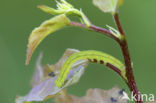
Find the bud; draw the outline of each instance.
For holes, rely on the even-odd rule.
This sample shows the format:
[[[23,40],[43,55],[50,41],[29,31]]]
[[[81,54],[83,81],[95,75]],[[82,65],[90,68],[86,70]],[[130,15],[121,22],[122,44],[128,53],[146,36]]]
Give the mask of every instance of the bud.
[[[121,40],[123,39],[122,36],[119,31],[108,25],[106,25],[109,29],[109,30],[113,35]]]
[[[43,11],[50,14],[55,15],[65,14],[66,15],[78,15],[76,16],[81,17],[82,20],[84,24],[85,24],[89,27],[91,24],[87,17],[85,15],[82,11],[83,10],[79,10],[75,8],[70,4],[64,0],[59,1],[61,2],[56,1],[57,3],[57,9],[51,8],[47,6],[43,5],[38,6],[38,8],[39,8]]]

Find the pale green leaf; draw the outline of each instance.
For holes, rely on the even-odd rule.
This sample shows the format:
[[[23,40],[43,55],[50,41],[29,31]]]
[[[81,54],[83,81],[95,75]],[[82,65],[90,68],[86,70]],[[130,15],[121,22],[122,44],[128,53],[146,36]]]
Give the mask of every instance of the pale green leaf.
[[[59,1],[61,2],[56,1],[57,3],[57,9],[52,8],[44,5],[39,5],[38,8],[39,8],[43,11],[50,14],[55,15],[57,15],[64,14],[68,16],[69,15],[75,15],[79,17],[81,17],[81,19],[82,19],[84,24],[85,24],[89,27],[91,24],[87,17],[86,16],[82,11],[81,9],[79,10],[75,8],[69,3],[64,0]]]
[[[43,11],[50,14],[55,15],[63,14],[64,12],[64,10],[60,10],[48,7],[49,6],[43,5],[39,5],[38,8],[39,8]]]
[[[108,13],[107,12],[114,14],[115,14],[115,13],[118,8],[123,2],[123,0],[93,0],[93,4],[98,7],[98,8],[104,12]]]
[[[27,48],[27,53],[26,57],[27,55],[26,61],[26,65],[28,65],[31,57],[32,55],[32,54],[36,48],[44,38],[48,36],[50,34],[60,29],[69,24],[69,20],[63,13],[62,15],[56,16],[44,22],[38,27],[34,29],[30,35]]]

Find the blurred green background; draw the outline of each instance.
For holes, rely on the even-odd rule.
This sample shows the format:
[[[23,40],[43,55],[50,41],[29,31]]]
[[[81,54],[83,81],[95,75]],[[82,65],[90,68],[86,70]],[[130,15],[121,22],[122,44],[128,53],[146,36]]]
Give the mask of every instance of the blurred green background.
[[[30,81],[34,70],[35,64],[36,59],[40,51],[44,52],[43,64],[53,64],[57,62],[62,55],[66,48],[75,48],[81,50],[97,50],[105,52],[110,54],[122,60],[121,52],[119,46],[112,40],[107,37],[94,32],[88,31],[78,28],[72,27],[68,27],[56,32],[52,35],[48,36],[39,46],[36,50],[28,67],[25,66],[25,59],[26,49],[28,38],[30,33],[34,28],[38,26],[45,20],[51,18],[51,15],[45,13],[36,8],[38,4],[46,4],[55,7],[55,0],[0,0],[0,103],[14,103],[15,95],[25,95],[30,89]],[[120,9],[120,13],[121,21],[127,34],[127,38],[134,67],[134,72],[135,76],[139,89],[141,93],[151,93],[156,95],[156,70],[155,66],[156,50],[156,35],[155,31],[156,27],[156,5],[156,0],[125,0],[124,5]],[[94,64],[90,64],[87,68],[84,74],[79,83],[70,87],[68,90],[69,93],[79,96],[83,96],[88,88],[96,88],[109,89],[116,85],[117,85],[121,88],[125,88],[127,92],[128,91],[127,87],[121,79],[121,78],[107,68],[100,65]],[[84,12],[92,22],[93,24],[104,27],[107,24],[114,27],[112,16],[109,14],[105,14],[97,8],[92,4],[92,0],[67,0],[71,3],[77,8],[82,8]]]

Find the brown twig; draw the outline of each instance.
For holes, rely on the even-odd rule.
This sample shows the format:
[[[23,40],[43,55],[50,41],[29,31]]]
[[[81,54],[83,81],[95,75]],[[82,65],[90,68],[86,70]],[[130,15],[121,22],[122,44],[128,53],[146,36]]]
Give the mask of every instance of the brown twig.
[[[73,26],[84,28],[86,28],[93,31],[101,33],[109,37],[118,42],[120,42],[119,38],[118,38],[115,36],[108,30],[104,28],[99,27],[92,24],[90,27],[88,27],[84,24],[83,24],[76,22],[70,22],[70,24],[68,25]]]
[[[123,55],[126,68],[126,76],[128,80],[128,85],[131,91],[136,98],[136,103],[143,103],[141,99],[141,97],[136,85],[135,79],[133,74],[133,70],[132,68],[130,55],[127,42],[125,32],[124,34],[124,29],[123,29],[121,24],[120,21],[119,17],[118,12],[114,15],[114,19],[117,27],[119,31],[123,37],[124,39],[120,42],[120,46],[122,50],[122,53]]]

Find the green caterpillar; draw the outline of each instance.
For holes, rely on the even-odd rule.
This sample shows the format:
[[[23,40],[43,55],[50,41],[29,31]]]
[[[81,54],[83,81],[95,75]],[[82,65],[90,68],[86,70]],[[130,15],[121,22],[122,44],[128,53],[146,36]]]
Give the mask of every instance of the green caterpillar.
[[[90,62],[94,62],[99,64],[103,64],[107,66],[113,66],[119,69],[120,72],[121,70],[121,75],[125,78],[123,79],[127,79],[125,77],[125,67],[120,61],[115,58],[114,57],[102,52],[91,50],[86,50],[88,51],[83,51],[76,53],[72,54],[65,62],[62,67],[61,71],[57,80],[56,81],[56,86],[58,87],[62,87],[69,72],[72,65],[76,62],[82,60],[87,60],[87,58]]]

